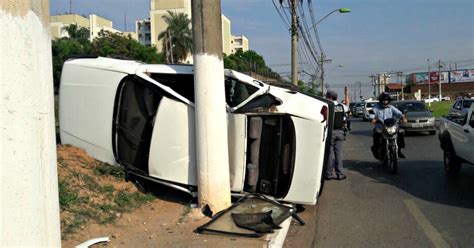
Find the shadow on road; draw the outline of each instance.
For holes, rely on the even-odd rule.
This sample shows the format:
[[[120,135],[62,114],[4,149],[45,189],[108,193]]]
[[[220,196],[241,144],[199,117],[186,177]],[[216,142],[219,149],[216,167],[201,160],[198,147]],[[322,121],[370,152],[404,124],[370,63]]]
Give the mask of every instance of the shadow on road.
[[[358,172],[372,179],[374,183],[382,183],[391,185],[400,189],[416,197],[430,202],[464,208],[474,209],[474,166],[464,164],[460,174],[454,177],[447,176],[444,171],[442,162],[438,161],[401,161],[399,165],[399,170],[396,175],[390,174],[387,168],[382,166],[381,162],[373,162],[350,160],[344,160],[347,169]]]

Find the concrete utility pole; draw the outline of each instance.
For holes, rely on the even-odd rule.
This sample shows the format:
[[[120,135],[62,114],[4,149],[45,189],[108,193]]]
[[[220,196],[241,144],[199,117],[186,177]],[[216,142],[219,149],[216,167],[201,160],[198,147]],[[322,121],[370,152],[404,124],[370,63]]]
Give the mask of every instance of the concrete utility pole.
[[[298,86],[298,70],[297,66],[298,56],[297,52],[298,44],[298,26],[297,5],[297,0],[291,0],[291,11],[292,15],[291,34],[291,80],[293,85]]]
[[[441,78],[441,69],[443,66],[441,62],[441,60],[439,60],[438,63],[438,74],[439,90],[439,101],[442,101],[442,93]]]
[[[376,76],[374,75],[372,75],[368,77],[372,78],[371,79],[372,84],[374,88],[373,94],[375,98],[376,96],[376,82],[375,80]]]
[[[57,169],[56,154],[53,86],[49,4],[48,0],[25,1],[3,0],[0,4],[0,21],[3,34],[0,39],[0,146],[0,222],[0,247],[61,247]]]
[[[231,206],[230,190],[228,144],[226,110],[222,45],[221,7],[220,0],[192,0],[192,21],[194,48],[195,112],[196,136],[196,150],[198,170],[197,174],[198,184],[198,201],[201,209],[208,205],[214,214]]]
[[[401,86],[401,100],[404,100],[404,91],[403,76],[403,72],[399,71],[400,72],[396,72],[397,77],[397,81],[399,81]]]
[[[174,64],[173,50],[172,37],[169,29],[168,32],[168,37],[170,52],[171,63]]]
[[[325,74],[324,65],[326,62],[328,63],[332,61],[331,59],[325,59],[325,57],[324,53],[321,52],[321,58],[320,62],[321,76],[320,81],[321,79],[321,96],[325,97],[324,96],[324,78]]]
[[[430,99],[428,102],[428,104],[431,108],[431,78],[430,66],[429,61],[431,60],[427,59],[428,65],[428,99]]]

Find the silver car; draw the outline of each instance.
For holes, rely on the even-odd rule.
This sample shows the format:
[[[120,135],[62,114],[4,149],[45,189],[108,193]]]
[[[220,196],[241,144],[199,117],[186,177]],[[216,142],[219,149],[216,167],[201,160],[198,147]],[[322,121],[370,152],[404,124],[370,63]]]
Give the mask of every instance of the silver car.
[[[407,120],[407,123],[402,123],[401,126],[405,131],[412,132],[429,132],[430,135],[434,135],[436,133],[435,122],[435,118],[430,110],[426,106],[423,102],[419,101],[398,101],[393,103],[393,105],[403,112]]]

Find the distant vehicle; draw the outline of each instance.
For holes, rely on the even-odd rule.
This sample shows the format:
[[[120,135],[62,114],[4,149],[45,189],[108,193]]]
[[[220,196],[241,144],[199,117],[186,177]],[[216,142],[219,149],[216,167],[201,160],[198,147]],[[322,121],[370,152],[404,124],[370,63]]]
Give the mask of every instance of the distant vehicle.
[[[430,97],[422,100],[424,103],[428,103],[439,102],[439,98],[437,97]]]
[[[59,112],[61,142],[83,148],[88,154],[101,161],[125,166],[127,176],[139,177],[183,191],[195,196],[197,192],[197,165],[195,132],[194,69],[192,65],[168,65],[146,64],[134,61],[98,57],[72,59],[64,63],[61,78]],[[251,77],[232,70],[225,70],[222,83],[226,102],[227,122],[230,183],[232,194],[258,193],[287,202],[307,204],[315,204],[324,184],[323,169],[328,160],[334,108],[332,102],[319,97],[312,97],[290,90],[266,84]]]
[[[449,101],[452,99],[448,96],[443,96],[445,97],[441,97],[441,101]]]
[[[375,118],[374,112],[373,111],[369,111],[374,107],[377,102],[378,101],[369,101],[371,102],[366,102],[364,103],[363,114],[363,120],[366,121],[370,120],[374,118]]]
[[[363,115],[364,102],[356,102],[353,107],[353,109],[351,109],[351,111],[354,117],[362,117]]]
[[[448,116],[452,116],[463,117],[467,112],[471,105],[473,105],[474,99],[458,99],[453,105],[451,109],[449,111]]]
[[[419,101],[396,101],[391,103],[402,112],[403,112],[407,120],[407,123],[401,123],[400,125],[405,131],[410,132],[429,132],[430,135],[434,135],[436,132],[435,122],[435,118],[430,110],[426,106],[423,102]]]
[[[474,144],[474,104],[472,104],[464,116],[452,115],[440,118],[439,135],[440,145],[444,153],[444,164],[447,175],[453,175],[459,173],[461,167],[461,163],[467,163],[474,164],[474,154],[473,150]]]

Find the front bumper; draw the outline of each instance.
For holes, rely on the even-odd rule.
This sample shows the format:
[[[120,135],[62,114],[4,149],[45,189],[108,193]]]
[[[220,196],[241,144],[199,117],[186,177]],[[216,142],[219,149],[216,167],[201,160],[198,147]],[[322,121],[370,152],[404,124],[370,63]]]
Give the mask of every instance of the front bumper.
[[[419,132],[432,131],[436,131],[435,123],[433,122],[430,122],[426,123],[407,123],[400,126],[407,132]]]

